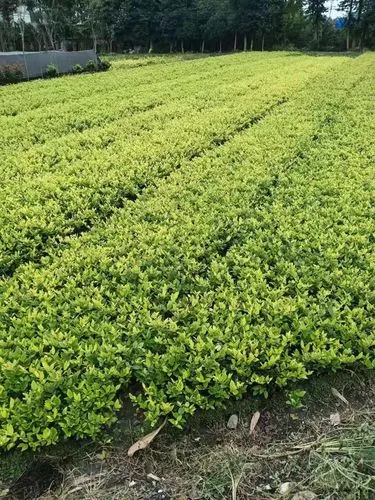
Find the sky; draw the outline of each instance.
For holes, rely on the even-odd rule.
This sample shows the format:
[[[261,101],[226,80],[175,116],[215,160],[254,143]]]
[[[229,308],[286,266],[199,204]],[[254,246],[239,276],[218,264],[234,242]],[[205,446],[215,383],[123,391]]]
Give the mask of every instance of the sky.
[[[340,17],[344,14],[342,12],[338,11],[338,8],[339,0],[329,0],[328,2],[327,0],[328,14],[333,18]]]

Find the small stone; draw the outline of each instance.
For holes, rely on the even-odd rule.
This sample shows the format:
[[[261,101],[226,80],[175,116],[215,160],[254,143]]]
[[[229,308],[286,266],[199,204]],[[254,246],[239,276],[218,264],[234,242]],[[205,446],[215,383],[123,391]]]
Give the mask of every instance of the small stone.
[[[129,483],[129,487],[132,488],[136,485],[136,481],[132,481]]]
[[[157,476],[151,473],[147,474],[147,480],[151,482],[160,482],[160,478]]]
[[[341,418],[339,413],[334,413],[330,415],[330,421],[331,425],[335,426],[340,425],[341,421]]]
[[[286,483],[282,483],[279,488],[279,492],[281,495],[285,495],[291,492],[294,487],[294,483],[290,482],[284,482]]]
[[[306,490],[295,494],[292,498],[292,500],[315,500],[318,498],[316,494],[310,491]]]
[[[227,428],[230,429],[234,430],[237,429],[239,420],[237,415],[233,414],[229,419],[227,424]]]

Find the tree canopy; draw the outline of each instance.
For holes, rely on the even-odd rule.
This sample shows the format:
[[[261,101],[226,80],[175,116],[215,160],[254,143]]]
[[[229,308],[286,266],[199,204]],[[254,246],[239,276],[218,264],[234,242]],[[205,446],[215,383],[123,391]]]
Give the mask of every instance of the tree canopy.
[[[27,50],[41,50],[61,48],[72,50],[87,48],[108,52],[133,49],[145,51],[218,51],[284,48],[301,48],[333,50],[352,49],[375,46],[375,0],[342,0],[340,6],[345,23],[343,29],[336,28],[334,21],[327,17],[329,2],[322,0],[77,0],[0,0],[0,51],[21,49],[24,45]],[[27,12],[27,22],[22,16]]]

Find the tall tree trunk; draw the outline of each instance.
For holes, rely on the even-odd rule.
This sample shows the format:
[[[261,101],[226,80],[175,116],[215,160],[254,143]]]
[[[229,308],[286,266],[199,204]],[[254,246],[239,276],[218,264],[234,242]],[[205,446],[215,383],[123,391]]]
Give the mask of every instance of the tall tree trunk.
[[[48,38],[48,42],[49,46],[48,48],[52,48],[53,51],[55,48],[55,44],[52,30],[50,29],[48,25],[45,25],[45,30]]]
[[[247,34],[245,34],[244,37],[244,45],[243,50],[246,51],[247,51],[248,47],[248,41]]]
[[[0,43],[1,51],[4,52],[5,52],[7,47],[6,46],[6,40],[4,31],[0,27]]]
[[[24,56],[25,54],[25,43],[24,30],[21,26],[21,38],[22,50]]]
[[[172,53],[173,51],[173,42],[170,42],[169,45],[169,52]]]
[[[184,42],[185,41],[181,40],[181,53],[184,54],[185,52],[184,46]]]
[[[150,39],[149,48],[148,54],[149,52],[149,54],[153,53],[153,41],[154,40]]]
[[[49,47],[47,48],[52,48],[53,51],[56,48],[54,35],[55,9],[55,0],[52,0],[52,4],[49,9],[47,8],[42,8],[41,15],[40,19],[43,24],[48,40]]]
[[[29,80],[29,72],[26,58],[25,53],[25,27],[24,20],[21,20],[20,23],[21,40],[22,44],[22,49],[24,64],[26,75],[27,80]]]
[[[265,36],[263,33],[262,37],[262,41],[261,48],[262,52],[264,51],[265,41]]]
[[[363,43],[365,32],[365,31],[362,27],[361,29],[359,43],[359,48],[362,53],[363,51]]]
[[[357,21],[358,26],[360,31],[359,32],[358,34],[359,38],[359,49],[362,50],[363,46],[363,40],[364,32],[362,20],[363,10],[364,4],[363,0],[359,0],[358,8]]]
[[[253,36],[251,39],[250,50],[253,51],[254,41]]]
[[[44,50],[48,50],[48,42],[46,37],[45,30],[41,29],[40,32],[41,32],[44,48]]]
[[[93,45],[93,49],[96,54],[97,52],[97,38],[93,25],[92,27],[92,31]]]
[[[203,54],[205,51],[205,40],[202,40],[201,47],[201,53]]]
[[[318,50],[319,46],[319,24],[317,23],[315,23],[313,32],[314,34],[314,39],[315,45]]]
[[[348,22],[347,29],[347,35],[346,46],[348,52],[350,49],[350,38],[352,26],[352,21],[353,5],[353,1],[355,0],[350,0],[348,16],[347,24]]]
[[[222,51],[222,40],[220,40],[219,47],[219,52],[221,55]]]
[[[235,53],[237,50],[237,44],[238,34],[236,30],[234,40],[234,47],[233,49]]]

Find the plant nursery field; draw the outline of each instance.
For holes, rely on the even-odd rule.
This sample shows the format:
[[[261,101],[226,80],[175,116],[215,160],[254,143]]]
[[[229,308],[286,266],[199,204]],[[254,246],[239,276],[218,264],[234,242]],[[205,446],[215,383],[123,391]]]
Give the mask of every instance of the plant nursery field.
[[[316,374],[353,365],[375,367],[375,54],[367,53],[356,58],[276,52],[190,59],[162,57],[115,61],[110,72],[76,76],[3,87],[0,94],[0,449],[35,448],[73,437],[95,436],[113,421],[128,396],[152,426],[167,419],[179,428],[199,409],[209,409],[244,395],[265,396],[276,388],[287,388]]]

